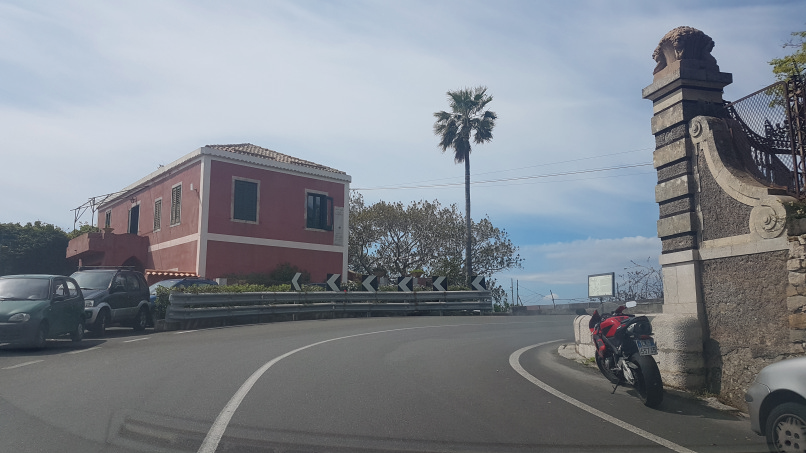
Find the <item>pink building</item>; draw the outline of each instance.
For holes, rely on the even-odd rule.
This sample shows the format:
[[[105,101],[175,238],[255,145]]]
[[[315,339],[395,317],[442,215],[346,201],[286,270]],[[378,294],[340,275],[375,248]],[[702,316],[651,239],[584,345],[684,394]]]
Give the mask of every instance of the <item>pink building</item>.
[[[70,241],[67,258],[80,259],[83,265],[132,265],[155,277],[148,280],[158,282],[157,274],[188,273],[210,278],[217,278],[227,274],[269,273],[282,263],[290,263],[310,272],[312,281],[324,282],[328,273],[347,274],[348,210],[350,176],[341,171],[249,144],[234,145],[210,145],[199,149],[152,173],[105,200],[98,207],[98,225],[105,228],[105,233],[90,233]]]

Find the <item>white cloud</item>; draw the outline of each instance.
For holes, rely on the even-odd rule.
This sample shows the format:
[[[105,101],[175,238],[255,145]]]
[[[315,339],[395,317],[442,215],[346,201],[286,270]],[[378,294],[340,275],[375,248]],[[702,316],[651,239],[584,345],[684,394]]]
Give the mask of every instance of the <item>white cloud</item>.
[[[513,274],[519,281],[532,282],[548,285],[573,285],[586,284],[588,275],[611,272],[621,273],[626,268],[632,267],[632,262],[647,264],[657,267],[660,253],[660,239],[638,236],[613,239],[590,239],[535,245],[521,246],[521,255],[530,263],[530,267],[539,271]]]
[[[772,81],[767,60],[784,52],[779,45],[804,24],[806,2],[685,1],[672,4],[640,1],[508,2],[501,4],[478,1],[230,2],[225,3],[173,0],[103,3],[69,1],[0,2],[0,122],[3,126],[3,161],[0,182],[0,222],[44,221],[72,228],[72,209],[91,196],[115,191],[169,162],[205,144],[249,142],[344,170],[353,177],[353,188],[408,184],[421,181],[463,182],[463,168],[437,149],[432,113],[447,108],[444,92],[464,86],[487,85],[500,118],[491,143],[474,148],[471,161],[474,181],[564,172],[650,161],[654,141],[650,130],[651,102],[641,99],[641,89],[652,82],[652,52],[663,34],[680,25],[696,26],[716,40],[715,54],[722,71],[734,73],[734,84],[726,87],[725,99],[736,99]],[[515,276],[541,295],[553,289],[575,298],[587,274],[621,270],[633,259],[657,258],[660,246],[655,234],[654,170],[647,168],[472,186],[473,217],[489,214],[496,225],[517,232],[526,267]],[[429,199],[464,207],[463,186],[365,192],[366,201]],[[65,174],[70,184],[57,183]]]

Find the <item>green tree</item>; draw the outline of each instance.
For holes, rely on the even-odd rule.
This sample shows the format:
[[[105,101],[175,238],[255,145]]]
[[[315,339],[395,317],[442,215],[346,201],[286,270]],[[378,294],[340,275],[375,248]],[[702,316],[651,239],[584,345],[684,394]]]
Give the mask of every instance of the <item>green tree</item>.
[[[399,202],[391,203],[381,201],[370,206],[365,205],[362,197],[355,195],[351,197],[350,215],[349,250],[348,262],[351,270],[362,273],[372,273],[375,268],[383,268],[394,276],[404,276],[414,269],[422,269],[426,274],[445,276],[453,283],[464,282],[463,275],[465,275],[464,218],[455,205],[444,207],[437,201],[417,201],[406,206]],[[518,253],[518,247],[510,240],[506,231],[495,227],[488,216],[471,224],[472,238],[471,247],[472,259],[480,275],[490,276],[503,270],[521,267],[522,259]]]
[[[87,233],[96,232],[100,232],[100,229],[88,223],[85,222],[80,224],[80,227],[67,234],[68,239],[73,239]]]
[[[443,207],[437,202],[420,201],[405,205],[400,202],[389,202],[381,201],[370,206],[365,206],[360,196],[352,196],[351,200],[348,262],[351,269],[356,272],[371,273],[377,268],[382,268],[394,275],[404,276],[414,269],[420,269],[430,272],[436,259],[445,253],[445,246],[451,244],[446,236],[456,224],[455,219],[462,219],[455,206]]]
[[[72,272],[73,267],[66,258],[68,238],[66,233],[58,227],[53,225],[37,221],[23,226],[18,223],[8,223],[0,224],[0,275],[37,273],[50,274],[68,274]]]
[[[349,219],[348,265],[355,272],[366,274],[371,274],[378,267],[377,258],[373,252],[380,235],[378,228],[373,216],[374,212],[367,208],[360,193],[352,192],[350,196]]]
[[[769,63],[773,68],[773,72],[778,80],[784,80],[795,74],[803,74],[806,67],[806,31],[791,32],[792,39],[783,45],[784,48],[791,48],[795,49],[792,53],[783,57],[770,60]]]
[[[433,127],[434,134],[440,137],[439,146],[443,152],[453,148],[455,163],[465,163],[465,195],[466,245],[465,259],[466,281],[469,286],[472,273],[472,244],[470,200],[470,168],[471,138],[476,145],[491,141],[493,137],[492,133],[497,116],[494,112],[485,109],[492,100],[492,96],[486,94],[486,87],[480,86],[472,89],[468,88],[452,91],[447,91],[447,95],[451,112],[441,111],[434,113],[436,120]]]

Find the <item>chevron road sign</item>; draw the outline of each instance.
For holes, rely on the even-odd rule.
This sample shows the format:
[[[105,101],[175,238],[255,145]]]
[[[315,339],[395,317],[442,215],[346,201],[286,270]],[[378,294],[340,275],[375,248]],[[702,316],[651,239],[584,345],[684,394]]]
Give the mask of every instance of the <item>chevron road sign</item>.
[[[483,276],[472,276],[471,279],[471,284],[472,288],[478,291],[485,291],[487,290],[486,285],[486,283]]]
[[[432,287],[433,291],[440,291],[442,292],[447,291],[448,283],[447,277],[441,276],[432,277]]]
[[[373,292],[377,292],[378,288],[378,278],[374,275],[362,275],[362,289],[366,291]]]
[[[301,291],[301,288],[298,281],[302,274],[300,273],[296,273],[292,279],[291,282],[293,288],[297,291]]]
[[[340,274],[327,274],[327,278],[326,285],[330,291],[341,292],[340,285]]]
[[[413,277],[398,277],[397,281],[398,283],[398,291],[407,292],[413,292]]]

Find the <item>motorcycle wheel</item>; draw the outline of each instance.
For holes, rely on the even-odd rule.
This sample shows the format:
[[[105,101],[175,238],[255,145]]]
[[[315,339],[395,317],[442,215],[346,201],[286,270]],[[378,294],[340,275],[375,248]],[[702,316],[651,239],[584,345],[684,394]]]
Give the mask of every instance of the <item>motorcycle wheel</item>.
[[[620,381],[620,377],[607,367],[605,363],[605,359],[601,357],[597,354],[595,357],[596,363],[601,373],[613,384],[618,384]]]
[[[659,406],[663,399],[663,386],[661,376],[657,364],[652,356],[645,356],[635,353],[630,357],[630,361],[639,368],[633,371],[635,381],[634,386],[645,406],[652,408]]]

